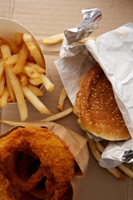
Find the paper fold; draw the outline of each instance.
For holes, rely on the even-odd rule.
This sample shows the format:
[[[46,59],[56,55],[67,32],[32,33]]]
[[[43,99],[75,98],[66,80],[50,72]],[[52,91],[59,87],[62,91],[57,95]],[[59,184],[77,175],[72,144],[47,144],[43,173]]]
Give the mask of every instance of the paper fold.
[[[68,52],[71,50],[71,46],[67,46],[67,57],[63,57],[64,53],[64,42],[62,45],[60,54],[61,58],[54,62],[57,68],[65,88],[70,99],[73,105],[74,104],[77,92],[79,88],[78,84],[78,80],[84,75],[88,72],[91,67],[94,66],[95,61],[98,62],[104,71],[107,77],[110,81],[112,85],[116,101],[120,110],[122,113],[124,120],[131,135],[133,138],[133,77],[133,23],[128,23],[112,31],[106,33],[98,37],[96,41],[90,39],[85,43],[85,47],[88,51],[88,54],[84,48],[78,52],[78,46],[73,48],[75,48],[75,56],[70,56]],[[116,161],[115,166],[123,162],[121,153],[120,155],[118,148],[124,155],[125,147],[127,151],[128,150],[133,150],[132,139],[129,140],[130,145],[127,146],[128,142],[121,142],[125,145],[117,148],[112,147],[112,143],[107,148],[102,155],[102,158],[99,164],[104,167],[111,167]],[[104,160],[104,164],[102,164],[102,160]],[[89,56],[91,52],[92,57]],[[109,153],[109,148],[111,150]],[[95,60],[94,62],[93,57]]]

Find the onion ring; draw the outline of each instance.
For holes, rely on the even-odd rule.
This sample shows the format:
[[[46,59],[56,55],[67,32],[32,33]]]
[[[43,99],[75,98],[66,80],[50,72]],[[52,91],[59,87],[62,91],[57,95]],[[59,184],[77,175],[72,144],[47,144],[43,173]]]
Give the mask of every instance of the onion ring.
[[[70,151],[69,148],[65,142],[52,132],[46,128],[31,126],[27,126],[25,127],[19,127],[11,132],[10,134],[5,137],[2,137],[0,141],[0,165],[6,176],[9,180],[11,184],[15,187],[22,193],[31,195],[37,198],[44,199],[58,200],[63,198],[64,194],[72,187],[70,183],[74,174],[75,167],[76,163],[74,157]],[[38,186],[42,181],[43,179],[43,186],[44,194],[40,195],[40,190]]]

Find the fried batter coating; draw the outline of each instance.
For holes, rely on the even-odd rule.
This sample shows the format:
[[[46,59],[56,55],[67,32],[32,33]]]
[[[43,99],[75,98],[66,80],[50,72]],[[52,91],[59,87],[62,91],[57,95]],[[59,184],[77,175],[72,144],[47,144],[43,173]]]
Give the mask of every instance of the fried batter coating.
[[[0,172],[0,200],[19,200],[20,196],[20,194],[18,192],[13,189],[9,181],[5,176],[1,170]]]
[[[10,183],[20,191],[24,193],[28,193],[33,196],[40,199],[55,200],[59,200],[63,199],[63,195],[72,187],[70,183],[74,174],[75,160],[66,143],[53,133],[46,128],[31,126],[27,126],[25,127],[20,127],[14,130],[8,135],[0,139],[0,165],[2,169],[6,175]],[[41,189],[44,194],[41,194],[40,190],[39,185],[41,185]]]

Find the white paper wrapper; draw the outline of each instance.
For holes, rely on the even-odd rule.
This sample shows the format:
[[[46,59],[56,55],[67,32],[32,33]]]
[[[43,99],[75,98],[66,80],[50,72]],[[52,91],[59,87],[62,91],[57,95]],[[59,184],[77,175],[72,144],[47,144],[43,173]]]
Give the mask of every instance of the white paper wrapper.
[[[90,59],[90,52],[93,57],[100,65],[104,71],[106,75],[112,84],[113,89],[116,100],[120,110],[122,112],[124,120],[131,135],[131,139],[129,141],[123,142],[119,146],[119,142],[109,144],[105,150],[100,161],[100,165],[104,167],[112,167],[117,165],[123,162],[132,162],[132,154],[127,160],[122,158],[124,151],[133,150],[133,144],[132,140],[133,134],[133,76],[133,23],[128,23],[117,29],[106,33],[98,37],[96,41],[94,40],[88,40],[85,44],[84,48],[82,47],[80,51],[76,50],[80,47],[64,46],[65,38],[60,52],[61,58],[55,62],[57,68],[65,88],[72,103],[74,105],[76,95],[79,88],[77,80],[87,72],[94,64],[94,60]],[[65,49],[67,49],[67,53],[65,55]],[[71,48],[73,53],[71,55]],[[86,49],[89,51],[87,53]]]

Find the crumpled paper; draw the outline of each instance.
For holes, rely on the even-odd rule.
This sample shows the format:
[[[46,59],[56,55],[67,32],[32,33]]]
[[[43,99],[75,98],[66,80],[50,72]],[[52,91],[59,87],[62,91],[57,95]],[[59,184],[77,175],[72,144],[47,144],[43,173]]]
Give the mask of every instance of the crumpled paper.
[[[30,125],[37,126],[41,126],[46,127],[57,135],[64,141],[65,141],[68,146],[69,146],[70,150],[74,157],[79,167],[80,171],[81,172],[76,173],[73,178],[71,182],[71,183],[73,190],[73,200],[76,200],[81,190],[88,167],[89,161],[89,155],[87,143],[87,139],[84,137],[68,129],[63,126],[53,122],[45,122],[37,121],[35,122],[28,122],[30,123],[23,122],[22,126]],[[8,129],[8,131],[3,133],[0,137],[4,137],[9,134],[12,130],[13,129],[18,127],[13,127],[15,128]]]
[[[54,62],[57,68],[60,75],[62,81],[72,104],[74,104],[77,92],[79,90],[78,81],[92,66],[94,66],[95,62],[98,62],[104,71],[107,77],[110,81],[112,85],[116,101],[123,116],[124,120],[131,135],[131,139],[127,141],[123,142],[110,142],[103,152],[101,159],[99,164],[103,167],[109,168],[114,167],[124,162],[133,162],[133,140],[132,142],[133,134],[133,23],[128,23],[116,29],[99,36],[96,40],[89,39],[82,47],[82,49],[80,45],[74,46],[75,50],[75,56],[73,50],[73,55],[68,53],[69,47],[67,45],[67,57],[64,53],[64,43],[62,45],[60,55],[60,59]],[[65,37],[64,42],[65,42],[66,38]]]

